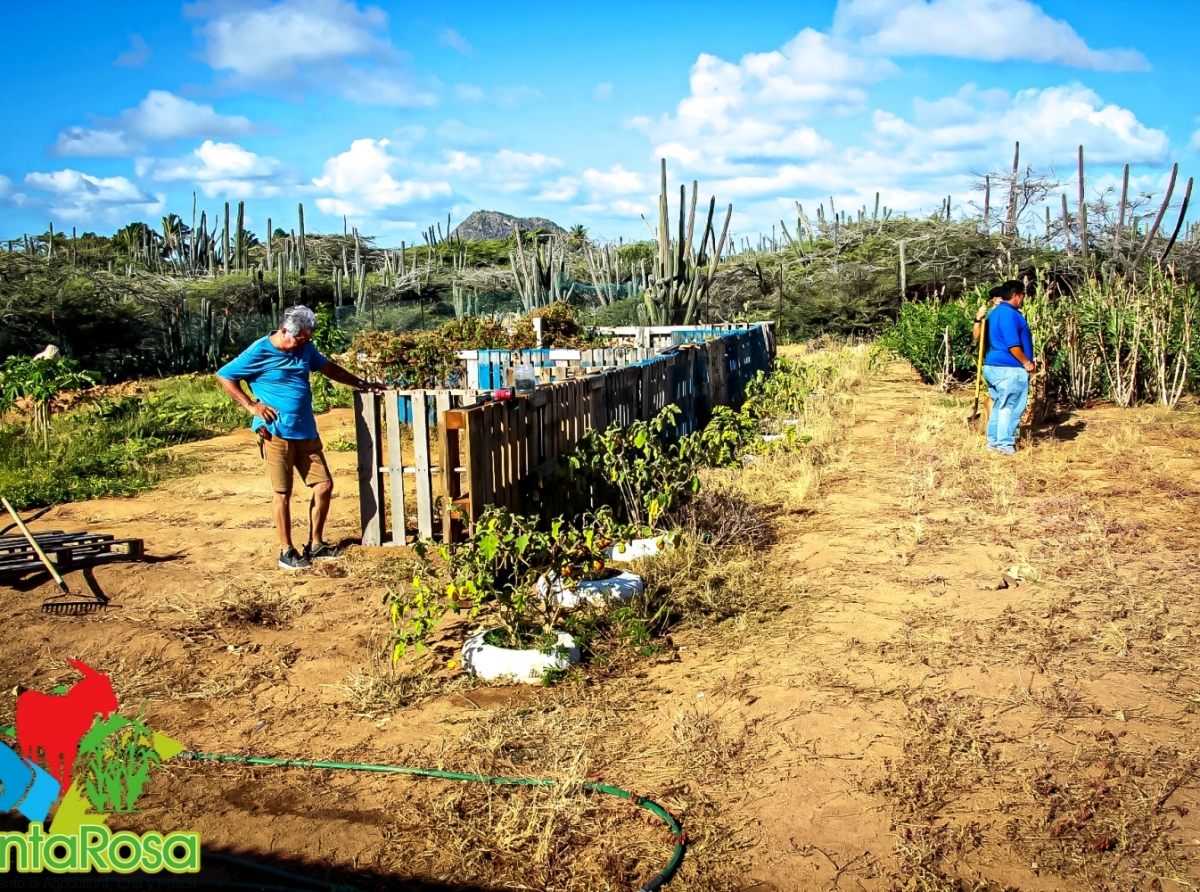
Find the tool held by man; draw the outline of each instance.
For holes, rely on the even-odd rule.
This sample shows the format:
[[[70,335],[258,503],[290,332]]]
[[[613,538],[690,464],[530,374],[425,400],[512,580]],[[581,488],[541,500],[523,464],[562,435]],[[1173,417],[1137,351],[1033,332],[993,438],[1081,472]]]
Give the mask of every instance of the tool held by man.
[[[974,400],[972,411],[967,423],[973,428],[978,427],[978,423],[981,416],[979,410],[980,400],[983,384],[983,367],[986,338],[986,326],[987,322],[986,315],[977,323],[980,327],[980,334],[978,339],[977,360]]]

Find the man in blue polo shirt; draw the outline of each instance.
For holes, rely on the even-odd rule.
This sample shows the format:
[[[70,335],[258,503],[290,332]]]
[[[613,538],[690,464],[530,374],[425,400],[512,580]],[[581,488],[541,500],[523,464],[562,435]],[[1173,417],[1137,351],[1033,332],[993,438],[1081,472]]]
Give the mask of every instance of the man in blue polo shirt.
[[[311,341],[316,324],[315,314],[305,306],[287,308],[277,331],[256,341],[217,372],[218,382],[231,398],[253,416],[251,427],[257,434],[274,494],[273,517],[282,549],[278,564],[281,569],[298,570],[310,567],[310,560],[338,558],[338,548],[323,541],[323,528],[328,513],[333,486],[313,412],[310,372],[319,372],[335,382],[362,389],[380,390],[380,385],[362,380],[321,354]],[[290,504],[294,471],[298,471],[313,493],[310,511],[310,539],[301,554],[292,543]],[[243,381],[253,389],[252,397],[242,388]]]
[[[983,376],[993,403],[987,427],[987,449],[1006,455],[1014,455],[1018,427],[1028,401],[1030,374],[1037,369],[1032,359],[1034,355],[1031,333],[1027,322],[1020,310],[1025,298],[1025,287],[1020,281],[1009,281],[1002,284],[1001,301],[987,314],[986,331],[988,349],[984,359]]]

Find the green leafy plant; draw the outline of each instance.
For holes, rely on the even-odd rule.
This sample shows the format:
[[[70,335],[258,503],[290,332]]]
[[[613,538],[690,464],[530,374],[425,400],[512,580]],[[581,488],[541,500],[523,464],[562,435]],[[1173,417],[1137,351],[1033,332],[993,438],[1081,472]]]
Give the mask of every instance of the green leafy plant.
[[[975,345],[971,337],[974,309],[980,302],[978,298],[971,302],[967,300],[939,302],[912,301],[901,305],[896,321],[882,336],[881,343],[909,361],[925,380],[948,388],[954,380],[968,380],[975,372],[976,360]]]
[[[81,370],[76,362],[68,358],[45,359],[17,356],[10,356],[0,368],[0,415],[9,410],[18,399],[28,398],[32,404],[31,427],[48,433],[51,425],[52,400],[62,391],[96,385],[96,377]]]
[[[393,659],[399,659],[410,649],[422,650],[427,637],[449,611],[464,612],[473,620],[484,612],[499,625],[491,642],[505,647],[551,646],[565,611],[554,589],[556,580],[565,588],[573,587],[587,569],[603,567],[603,549],[627,531],[614,523],[608,510],[585,516],[569,524],[560,517],[541,529],[536,517],[519,515],[492,505],[477,522],[472,536],[460,544],[432,549],[426,541],[416,546],[423,564],[406,591],[389,590],[384,600],[389,603],[393,637]]]
[[[153,734],[142,722],[142,713],[135,719],[128,719],[114,713],[106,719],[97,716],[93,726],[80,742],[79,757],[84,793],[97,811],[112,812],[131,812],[149,781],[152,769],[162,768],[162,760],[155,748]]]
[[[653,530],[683,492],[698,491],[697,463],[693,451],[673,436],[680,410],[677,406],[668,405],[649,421],[636,421],[624,428],[614,426],[601,433],[594,430],[588,432],[575,451],[566,459],[565,478],[580,492],[590,492],[592,502],[611,506],[621,520],[647,532]]]

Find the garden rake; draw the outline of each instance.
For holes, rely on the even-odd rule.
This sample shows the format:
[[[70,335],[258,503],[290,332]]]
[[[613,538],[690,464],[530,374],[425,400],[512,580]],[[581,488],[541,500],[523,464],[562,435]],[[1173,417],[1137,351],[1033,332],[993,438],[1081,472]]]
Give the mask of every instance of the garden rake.
[[[975,394],[972,412],[968,419],[968,424],[971,429],[978,429],[980,414],[979,408],[980,404],[981,388],[983,381],[983,365],[986,337],[987,317],[980,322],[980,331],[979,344],[977,352],[977,366],[975,380]]]
[[[92,600],[81,600],[79,596],[73,595],[55,566],[49,559],[33,535],[6,498],[0,498],[3,505],[42,563],[53,578],[62,594],[47,599],[42,603],[41,610],[45,613],[76,615],[94,612],[105,609],[108,605],[109,599],[101,593],[95,592]]]

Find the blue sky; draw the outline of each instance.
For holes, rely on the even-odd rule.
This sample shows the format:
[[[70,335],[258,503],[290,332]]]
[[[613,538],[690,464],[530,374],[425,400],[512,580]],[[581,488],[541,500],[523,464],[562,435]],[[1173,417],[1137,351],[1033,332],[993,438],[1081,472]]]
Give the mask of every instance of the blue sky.
[[[1184,178],[1200,169],[1200,74],[1189,58],[1192,36],[1200,32],[1200,3],[1088,0],[828,0],[743,9],[728,2],[567,4],[460,3],[447,5],[341,0],[290,0],[31,4],[0,0],[0,75],[4,77],[6,113],[0,121],[0,239],[54,225],[107,232],[136,218],[153,222],[169,211],[190,219],[193,190],[210,215],[226,200],[245,199],[250,226],[261,232],[269,216],[289,229],[303,200],[310,230],[340,230],[343,216],[384,244],[419,241],[423,227],[482,208],[585,224],[597,237],[641,237],[656,205],[658,157],[667,157],[672,184],[699,179],[702,197],[735,204],[734,231],[748,236],[832,196],[840,209],[873,205],[875,192],[896,211],[932,211],[948,193],[958,208],[976,200],[975,173],[1006,170],[1018,138],[1024,162],[1056,170],[1073,197],[1075,148],[1086,145],[1090,196],[1119,181],[1121,164],[1132,163],[1135,189],[1158,193],[1176,160]]]

